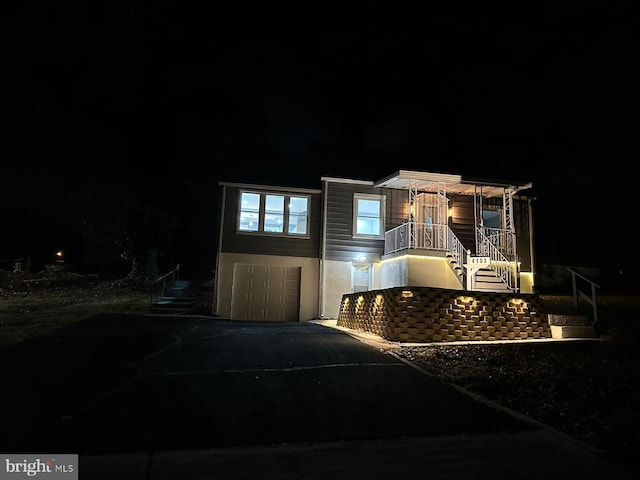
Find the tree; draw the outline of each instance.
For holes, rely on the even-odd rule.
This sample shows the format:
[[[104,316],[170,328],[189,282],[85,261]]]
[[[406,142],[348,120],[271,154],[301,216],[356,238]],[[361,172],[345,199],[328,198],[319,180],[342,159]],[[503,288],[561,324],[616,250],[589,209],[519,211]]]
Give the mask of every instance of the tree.
[[[129,186],[121,182],[115,181],[104,175],[100,175],[82,180],[80,186],[68,196],[68,211],[73,225],[89,239],[107,249],[115,249],[121,258],[128,262],[130,266],[127,279],[133,280],[150,281],[156,278],[158,269],[157,256],[172,249],[174,232],[180,225],[173,214],[161,209],[135,194]]]

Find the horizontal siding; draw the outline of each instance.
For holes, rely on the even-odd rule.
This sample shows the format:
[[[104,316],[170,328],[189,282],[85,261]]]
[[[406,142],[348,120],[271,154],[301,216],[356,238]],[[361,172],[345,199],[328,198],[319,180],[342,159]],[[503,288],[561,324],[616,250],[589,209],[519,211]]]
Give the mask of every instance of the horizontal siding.
[[[386,207],[385,230],[390,230],[400,225],[408,220],[409,214],[408,204],[409,202],[409,192],[406,190],[388,189],[384,189],[383,193],[386,197]]]
[[[531,255],[531,243],[529,223],[529,200],[520,198],[513,198],[513,223],[516,233],[516,249],[518,257],[521,263],[521,271],[531,271],[531,266],[532,262]]]
[[[326,260],[349,261],[354,260],[360,255],[365,255],[372,261],[378,261],[384,250],[384,240],[374,240],[353,238],[353,197],[355,193],[382,195],[386,196],[385,232],[399,225],[408,218],[408,191],[402,190],[376,188],[365,184],[335,182],[327,181],[326,243],[325,256]],[[221,252],[277,255],[319,258],[321,249],[322,196],[320,192],[311,194],[310,217],[310,238],[290,238],[283,236],[240,234],[236,232],[239,186],[228,186],[226,188],[225,209],[221,248]],[[529,207],[527,199],[513,198],[513,221],[516,232],[518,256],[524,271],[529,270],[531,262],[529,238]],[[452,228],[465,238],[465,244],[471,242],[469,247],[473,248],[473,214],[472,199],[450,194],[453,209]],[[497,199],[483,199],[488,204],[502,205],[502,198]],[[272,191],[266,186],[263,191]]]
[[[226,185],[225,208],[222,228],[221,251],[225,253],[242,253],[285,256],[319,258],[320,251],[322,198],[320,192],[311,194],[309,212],[310,234],[309,238],[304,238],[263,234],[237,233],[238,204],[240,187]],[[276,193],[289,193],[277,189]],[[264,192],[272,192],[266,186]],[[300,195],[299,191],[290,193]],[[257,190],[252,185],[252,190]]]
[[[451,229],[466,249],[470,249],[475,252],[475,227],[474,204],[474,197],[462,195],[450,195],[450,204],[452,212],[451,223]]]
[[[356,259],[361,255],[367,256],[370,261],[378,261],[384,251],[384,240],[376,240],[353,238],[353,198],[355,193],[371,194],[380,195],[384,193],[381,189],[362,184],[342,183],[327,182],[326,229],[325,259],[339,261],[350,261]]]

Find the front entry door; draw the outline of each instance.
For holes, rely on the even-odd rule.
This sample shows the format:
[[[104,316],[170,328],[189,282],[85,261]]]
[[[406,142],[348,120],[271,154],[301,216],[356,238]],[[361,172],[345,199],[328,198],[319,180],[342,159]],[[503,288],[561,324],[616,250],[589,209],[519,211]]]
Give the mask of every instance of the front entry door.
[[[352,291],[355,293],[369,290],[369,275],[370,265],[362,263],[354,263],[352,270]]]

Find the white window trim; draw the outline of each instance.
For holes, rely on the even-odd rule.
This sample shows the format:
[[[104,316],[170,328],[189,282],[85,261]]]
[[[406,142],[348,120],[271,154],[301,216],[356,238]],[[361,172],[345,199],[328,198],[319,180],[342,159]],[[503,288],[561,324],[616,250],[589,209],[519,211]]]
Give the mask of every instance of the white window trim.
[[[382,239],[384,239],[385,227],[386,197],[385,195],[368,194],[360,193],[355,193],[353,199],[353,205],[352,234],[353,238]],[[376,200],[380,201],[380,230],[378,234],[361,234],[357,232],[357,220],[358,214],[357,207],[359,199],[370,200]]]
[[[248,189],[240,189],[238,193],[238,205],[236,219],[236,233],[240,234],[291,238],[310,239],[310,215],[311,195],[295,192],[267,191],[263,191]],[[266,211],[266,197],[269,195],[280,196],[284,197],[285,209],[284,207],[283,232],[269,232],[264,230],[265,217]],[[307,199],[307,230],[306,234],[288,233],[289,207],[290,197],[299,197]],[[242,195],[246,193],[256,194],[260,196],[259,203],[259,226],[257,231],[243,230],[240,229],[240,221],[242,205]]]

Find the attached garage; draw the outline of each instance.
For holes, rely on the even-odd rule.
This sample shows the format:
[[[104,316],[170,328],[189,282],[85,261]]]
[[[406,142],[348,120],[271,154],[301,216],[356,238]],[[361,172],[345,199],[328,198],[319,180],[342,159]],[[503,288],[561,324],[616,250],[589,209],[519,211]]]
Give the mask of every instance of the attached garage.
[[[300,315],[300,295],[301,267],[293,267],[265,265],[234,264],[231,310],[230,320],[273,321],[299,321]]]

